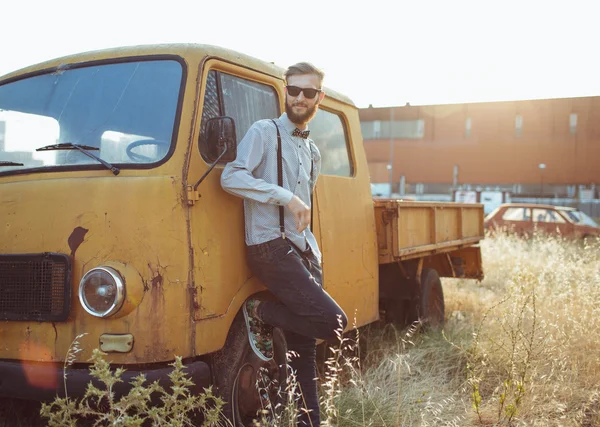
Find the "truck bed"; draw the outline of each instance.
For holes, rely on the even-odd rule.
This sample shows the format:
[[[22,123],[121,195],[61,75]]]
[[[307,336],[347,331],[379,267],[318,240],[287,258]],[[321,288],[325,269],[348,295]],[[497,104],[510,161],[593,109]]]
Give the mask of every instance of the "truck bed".
[[[374,200],[379,257],[379,263],[383,264],[440,253],[452,251],[477,244],[480,240],[484,239],[484,228],[483,224],[484,212],[482,204],[469,204],[449,202],[428,202],[406,201],[391,199]]]

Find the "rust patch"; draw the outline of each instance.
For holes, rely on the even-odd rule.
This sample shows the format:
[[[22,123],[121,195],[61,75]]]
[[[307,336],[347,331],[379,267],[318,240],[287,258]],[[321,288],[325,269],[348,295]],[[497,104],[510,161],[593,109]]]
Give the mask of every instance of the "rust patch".
[[[163,279],[162,274],[161,276],[159,272],[155,277],[153,277],[151,282],[153,288],[158,287],[162,287],[163,285]]]
[[[141,279],[143,286],[144,292],[147,292],[150,288],[148,284],[148,281],[144,279],[144,278],[141,273],[138,272],[139,275]]]
[[[199,310],[202,308],[199,302],[198,301],[198,294],[197,290],[195,286],[190,286],[189,288],[192,298],[192,305],[194,310]]]
[[[74,257],[76,251],[83,241],[85,236],[88,231],[88,229],[78,226],[72,232],[68,239],[68,244],[71,251],[71,257]]]
[[[162,267],[158,263],[156,268],[153,268],[151,263],[148,263],[148,266],[151,272],[151,278],[150,283],[153,290],[156,289],[162,290],[164,282],[163,277],[161,273],[161,267],[164,271],[164,267]]]
[[[149,262],[147,263],[150,273],[147,283],[150,288],[150,298],[151,309],[150,313],[154,314],[159,313],[165,313],[165,298],[163,285],[166,278],[165,268],[161,266],[158,260],[156,266]],[[161,316],[152,315],[147,319],[150,323],[150,330],[157,331],[153,339],[154,345],[148,346],[144,352],[144,361],[153,361],[160,360],[165,355],[166,347],[165,337],[163,333],[164,327],[162,323]]]

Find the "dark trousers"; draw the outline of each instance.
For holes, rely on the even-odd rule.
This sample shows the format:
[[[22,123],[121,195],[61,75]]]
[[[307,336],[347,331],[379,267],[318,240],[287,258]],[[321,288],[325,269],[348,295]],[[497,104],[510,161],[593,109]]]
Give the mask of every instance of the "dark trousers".
[[[258,315],[265,323],[281,328],[285,333],[289,351],[298,355],[292,357],[290,365],[296,373],[296,378],[302,393],[300,400],[301,407],[308,409],[309,413],[300,410],[299,424],[316,427],[320,425],[319,403],[316,376],[316,339],[331,339],[336,337],[336,330],[347,327],[347,318],[344,312],[322,287],[322,270],[315,256],[310,251],[302,252],[286,239],[279,238],[268,242],[248,247],[248,262],[253,273],[279,301],[265,301],[259,305]]]

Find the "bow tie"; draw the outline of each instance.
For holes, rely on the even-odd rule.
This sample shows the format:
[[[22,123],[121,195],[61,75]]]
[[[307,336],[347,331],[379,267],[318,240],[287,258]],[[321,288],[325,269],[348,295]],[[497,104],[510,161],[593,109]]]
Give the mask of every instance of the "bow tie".
[[[297,128],[293,131],[292,136],[297,136],[301,137],[305,139],[308,138],[310,131],[311,130],[302,131],[299,129]]]

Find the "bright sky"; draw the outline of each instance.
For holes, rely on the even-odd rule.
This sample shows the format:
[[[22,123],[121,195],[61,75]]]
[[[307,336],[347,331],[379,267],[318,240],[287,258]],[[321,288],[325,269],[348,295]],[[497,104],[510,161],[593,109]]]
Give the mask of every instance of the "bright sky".
[[[236,50],[283,66],[306,59],[326,71],[326,86],[348,95],[358,107],[414,104],[430,104],[600,95],[600,46],[600,1],[477,0],[405,1],[270,0],[166,1],[110,0],[90,2],[78,0],[25,1],[9,0],[2,3],[0,29],[0,75],[37,62],[78,52],[126,45],[177,42],[214,44]]]

